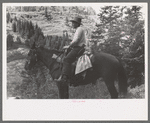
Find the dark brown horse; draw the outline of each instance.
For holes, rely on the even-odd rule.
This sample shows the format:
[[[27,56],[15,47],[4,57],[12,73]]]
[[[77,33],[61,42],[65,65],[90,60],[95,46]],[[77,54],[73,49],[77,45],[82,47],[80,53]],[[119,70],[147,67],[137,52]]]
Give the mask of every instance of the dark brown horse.
[[[92,70],[90,69],[87,70],[86,75],[87,76],[83,77],[79,74],[80,75],[74,75],[74,68],[76,67],[73,67],[72,72],[72,76],[69,83],[70,84],[62,83],[57,84],[57,85],[59,92],[59,98],[64,99],[68,99],[69,97],[69,86],[73,85],[74,86],[85,85],[91,83],[95,83],[97,79],[99,79],[101,76],[103,79],[104,80],[109,92],[110,92],[111,98],[118,98],[118,93],[115,87],[114,82],[117,77],[118,77],[118,81],[119,89],[120,94],[124,94],[124,96],[127,92],[127,80],[125,71],[121,63],[117,58],[112,55],[106,53],[100,52],[94,52],[94,53],[91,59],[92,64],[93,68]],[[25,69],[28,70],[32,69],[37,62],[40,61],[44,63],[50,71],[50,73],[53,79],[57,79],[60,77],[61,73],[62,64],[61,63],[56,61],[57,60],[51,57],[54,55],[54,54],[58,56],[61,54],[62,54],[62,52],[55,50],[48,50],[41,47],[36,48],[35,45],[33,45],[28,54],[28,58],[26,63],[25,65]]]

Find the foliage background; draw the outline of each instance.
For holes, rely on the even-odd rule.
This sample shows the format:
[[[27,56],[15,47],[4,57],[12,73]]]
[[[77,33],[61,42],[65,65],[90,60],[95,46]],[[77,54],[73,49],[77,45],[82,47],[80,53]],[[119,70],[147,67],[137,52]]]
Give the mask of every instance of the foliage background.
[[[145,22],[142,16],[141,10],[141,6],[105,6],[100,8],[100,12],[98,15],[98,20],[97,20],[95,11],[90,7],[86,8],[81,6],[61,7],[53,6],[41,7],[37,6],[33,7],[29,6],[23,7],[17,6],[19,7],[7,7],[7,13],[6,17],[7,23],[7,46],[8,52],[7,56],[8,68],[8,76],[11,73],[9,67],[13,66],[15,70],[18,64],[18,59],[23,64],[27,55],[27,52],[32,45],[35,40],[36,45],[41,45],[48,49],[55,48],[53,49],[61,50],[64,45],[68,45],[73,35],[74,31],[71,27],[69,21],[74,15],[79,15],[84,17],[83,21],[86,33],[90,33],[91,37],[87,39],[90,40],[92,49],[109,53],[113,55],[122,60],[127,73],[128,79],[128,87],[129,93],[128,98],[144,98],[145,89],[144,84],[145,73],[144,72],[144,50],[145,36],[144,24]],[[57,98],[58,91],[56,86],[54,82],[52,81],[47,69],[40,62],[35,70],[31,71],[31,73],[26,73],[21,66],[21,71],[19,75],[23,77],[23,78],[19,84],[15,83],[15,84],[11,81],[15,81],[11,78],[8,78],[8,96],[14,96],[18,95],[22,98]],[[70,88],[70,98],[109,98],[109,94],[102,80],[100,79],[95,86],[91,85],[84,86],[76,88]],[[13,76],[17,75],[12,72]],[[16,66],[14,65],[16,62]],[[117,82],[116,85],[117,88]]]

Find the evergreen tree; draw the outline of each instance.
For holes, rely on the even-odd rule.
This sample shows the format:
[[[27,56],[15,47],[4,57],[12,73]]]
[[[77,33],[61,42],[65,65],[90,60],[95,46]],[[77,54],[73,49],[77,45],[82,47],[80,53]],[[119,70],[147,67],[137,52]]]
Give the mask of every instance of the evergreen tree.
[[[34,30],[32,29],[30,29],[29,32],[29,38],[31,38],[34,34]]]
[[[30,21],[29,24],[29,28],[30,30],[34,29],[34,27],[32,21]]]
[[[7,22],[8,24],[10,22],[11,16],[10,18],[10,13],[8,12],[6,16]]]
[[[29,26],[30,26],[28,21],[25,21],[25,35],[26,39],[29,39],[30,38],[29,34],[30,36],[29,31],[30,33]]]
[[[69,26],[68,21],[69,23],[68,17],[66,17],[65,21],[65,25],[68,26]]]
[[[16,15],[14,18],[14,21],[17,21]]]
[[[40,46],[44,46],[45,44],[44,39],[42,35],[39,35],[38,40],[38,45]]]
[[[144,21],[140,20],[141,16],[140,9],[142,8],[138,6],[126,7],[110,6],[106,6],[101,8],[100,15],[99,13],[100,24],[96,24],[97,29],[94,33],[93,31],[93,37],[97,39],[95,44],[96,46],[98,43],[101,37],[102,41],[99,47],[102,51],[112,54],[124,60],[129,80],[129,86],[130,84],[132,88],[143,83],[142,79],[144,74]],[[125,15],[127,16],[122,16]]]
[[[12,46],[14,41],[13,40],[13,36],[9,34],[7,36],[7,48],[11,47]]]
[[[144,27],[144,21],[140,20],[141,15],[140,11],[141,7],[137,6],[133,6],[130,8],[128,8],[126,14],[127,14],[126,18],[128,27],[129,29],[130,39],[127,43],[128,45],[128,49],[129,49],[124,57],[126,61],[127,67],[128,68],[127,71],[130,78],[129,85],[130,83],[131,87],[134,87],[138,85],[140,85],[145,82],[143,81],[142,80],[144,73],[144,32],[145,34]]]
[[[27,38],[25,41],[25,45],[27,46],[31,46],[29,44],[29,40]]]
[[[56,6],[51,6],[52,11],[56,11]]]
[[[25,32],[25,21],[22,21],[22,26],[21,24],[22,28],[22,31]]]
[[[13,32],[16,32],[16,22],[13,22],[12,24],[12,28]]]
[[[37,30],[34,31],[34,35],[30,38],[31,42],[32,45],[32,42],[36,41],[35,42],[37,46],[39,43],[38,41],[39,37],[39,36],[43,38],[44,40],[44,36],[42,30],[38,27],[37,23],[35,29]],[[41,38],[40,37],[40,39],[41,39]]]
[[[98,42],[103,43],[99,46],[101,46],[100,49],[105,52],[109,53],[118,57],[121,57],[120,52],[122,49],[119,44],[120,44],[122,34],[121,36],[122,27],[121,29],[121,24],[119,20],[119,18],[121,18],[122,17],[121,8],[117,6],[106,6],[101,8],[101,12],[102,13],[98,14],[100,20],[100,24],[96,24],[97,29],[96,30],[93,34],[95,36],[96,34],[96,37],[103,40],[103,42],[99,42],[102,40],[96,40],[95,44],[97,45]]]
[[[30,21],[29,24],[29,38],[31,38],[34,34],[34,27],[32,23],[32,21]]]
[[[38,29],[38,27],[37,22],[34,29],[34,30]]]
[[[36,40],[35,41],[35,36],[32,36],[30,39],[29,44],[30,48],[31,48],[33,44]]]
[[[19,34],[21,34],[22,24],[21,25],[21,20],[18,20],[17,26],[18,24],[18,30]]]
[[[19,26],[19,20],[17,20],[17,24],[16,29],[17,27],[17,32],[19,32],[19,28],[20,24]]]
[[[47,6],[45,9],[45,17],[47,17]]]
[[[20,33],[22,38],[24,38],[25,32],[25,21],[22,20],[21,22],[21,26]]]

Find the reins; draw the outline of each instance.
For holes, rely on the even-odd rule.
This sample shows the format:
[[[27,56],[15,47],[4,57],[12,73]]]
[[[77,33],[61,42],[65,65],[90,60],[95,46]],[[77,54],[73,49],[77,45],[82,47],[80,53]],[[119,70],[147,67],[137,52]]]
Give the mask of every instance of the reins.
[[[53,64],[55,61],[56,63],[56,61],[61,54],[65,52],[61,52],[55,59],[51,64]]]
[[[52,66],[57,60],[60,56],[61,55],[64,53],[63,51],[59,53],[57,57],[53,60],[50,66]],[[43,62],[41,63],[44,63],[47,67],[48,69],[48,67],[41,59],[37,60],[37,50],[35,49],[33,49],[31,50],[35,52],[36,59],[37,63],[39,60]],[[50,73],[52,75],[54,71],[60,68],[61,67],[57,67],[57,68],[52,70]]]

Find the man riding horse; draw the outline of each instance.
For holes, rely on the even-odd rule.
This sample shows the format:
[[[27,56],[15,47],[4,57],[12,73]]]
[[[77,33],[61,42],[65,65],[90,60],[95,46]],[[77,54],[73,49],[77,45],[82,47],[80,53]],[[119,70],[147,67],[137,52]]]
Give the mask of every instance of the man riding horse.
[[[77,17],[70,21],[72,22],[72,27],[77,30],[76,31],[74,35],[73,40],[70,44],[69,46],[65,46],[64,48],[68,48],[67,52],[65,52],[66,56],[63,61],[63,69],[61,64],[57,62],[54,61],[57,61],[53,59],[53,55],[56,54],[59,58],[60,52],[52,49],[48,50],[42,47],[36,47],[35,45],[35,41],[34,43],[28,54],[27,60],[25,64],[25,69],[27,70],[31,70],[35,65],[38,61],[40,61],[44,63],[50,71],[50,73],[52,77],[56,82],[59,92],[59,98],[62,99],[68,99],[69,97],[69,86],[72,85],[78,86],[79,85],[85,85],[91,83],[95,83],[98,78],[102,77],[107,87],[110,94],[111,98],[118,98],[118,94],[120,93],[121,96],[121,94],[126,95],[127,93],[127,88],[128,86],[126,73],[121,61],[114,56],[110,54],[102,52],[94,51],[96,50],[91,47],[93,47],[91,41],[87,40],[86,37],[83,27],[79,25],[81,25],[81,19],[83,18]],[[92,65],[92,69],[88,69],[85,73],[87,74],[83,74],[84,72],[82,74],[82,75],[86,75],[84,77],[80,74],[76,75],[78,74],[73,75],[73,71],[75,66],[72,66],[72,63],[82,54],[85,49],[91,52],[92,52],[90,58]],[[115,81],[117,77],[118,79],[119,93],[118,93],[118,92],[115,86]],[[80,62],[85,64],[86,59],[81,62]],[[69,49],[71,49],[70,53]],[[79,59],[82,58],[81,56]],[[82,55],[85,56],[87,55]],[[81,68],[83,67],[82,65]]]
[[[57,81],[56,79],[57,84],[59,82],[67,82],[69,80],[71,72],[71,64],[75,61],[77,56],[78,56],[78,54],[86,44],[86,40],[84,28],[80,25],[82,25],[81,21],[82,17],[78,17],[80,16],[76,17],[72,20],[69,20],[72,22],[72,26],[75,30],[76,29],[73,39],[69,46],[65,46],[64,49],[72,48],[71,49],[71,50],[66,56],[63,61],[62,75],[61,76]]]

